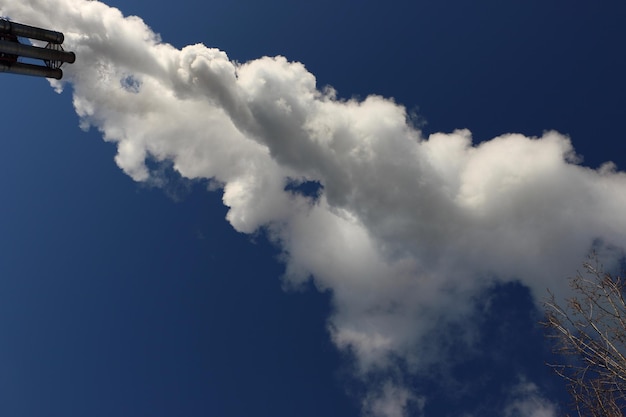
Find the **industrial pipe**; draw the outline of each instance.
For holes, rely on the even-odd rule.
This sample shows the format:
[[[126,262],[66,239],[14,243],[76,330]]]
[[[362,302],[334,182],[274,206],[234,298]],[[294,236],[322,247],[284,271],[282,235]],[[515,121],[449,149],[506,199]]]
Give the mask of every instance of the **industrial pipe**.
[[[0,40],[0,53],[44,60],[51,61],[58,61],[71,63],[75,63],[75,54],[72,52],[68,52],[60,50],[49,49],[26,45],[20,43]]]
[[[62,78],[63,74],[62,70],[58,68],[50,68],[31,64],[21,63],[16,63],[6,64],[0,61],[0,72],[4,72],[17,74],[24,75],[36,76],[40,77],[53,78],[58,80]]]
[[[64,36],[63,33],[12,22],[4,19],[0,19],[0,32],[9,33],[17,36],[44,41],[56,44],[62,44],[64,40]]]

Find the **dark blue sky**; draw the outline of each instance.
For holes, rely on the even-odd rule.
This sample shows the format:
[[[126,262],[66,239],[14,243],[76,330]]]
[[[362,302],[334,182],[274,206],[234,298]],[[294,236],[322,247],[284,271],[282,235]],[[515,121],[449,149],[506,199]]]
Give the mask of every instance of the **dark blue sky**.
[[[332,308],[329,294],[315,291],[286,292],[281,289],[282,263],[262,232],[251,236],[238,233],[226,222],[220,192],[206,192],[206,184],[176,179],[164,190],[134,182],[114,164],[115,146],[103,142],[98,131],[81,132],[72,105],[70,88],[59,96],[43,80],[0,73],[2,125],[0,163],[0,337],[0,414],[13,417],[96,416],[171,416],[270,417],[359,416],[362,386],[349,377],[350,358],[336,350],[326,331],[326,319]],[[129,0],[107,2],[128,14],[140,15],[164,40],[178,48],[198,42],[227,51],[230,58],[242,62],[265,55],[282,55],[301,62],[317,77],[318,86],[332,85],[343,98],[373,94],[391,97],[415,112],[425,134],[468,127],[478,142],[511,131],[535,136],[550,128],[570,135],[576,149],[590,168],[612,159],[622,170],[626,164],[623,126],[626,113],[626,58],[624,54],[626,6],[623,2],[459,1],[313,2],[266,1],[164,2]],[[482,324],[475,350],[452,346],[460,359],[449,366],[459,388],[452,394],[449,386],[437,381],[437,371],[409,382],[430,396],[425,409],[428,416],[496,415],[506,398],[499,388],[522,369],[552,400],[563,401],[561,382],[542,366],[547,353],[527,289],[514,284],[495,288],[487,307],[473,320]]]

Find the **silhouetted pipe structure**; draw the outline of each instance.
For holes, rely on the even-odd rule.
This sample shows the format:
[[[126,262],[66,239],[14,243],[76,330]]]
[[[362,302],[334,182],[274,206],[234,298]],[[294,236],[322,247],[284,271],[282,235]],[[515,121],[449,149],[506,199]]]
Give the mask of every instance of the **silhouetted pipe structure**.
[[[0,19],[0,32],[11,33],[17,36],[44,41],[55,44],[62,44],[64,41],[64,37],[63,33],[39,28],[17,23],[2,19]]]
[[[60,68],[63,63],[74,63],[76,58],[74,52],[65,52],[61,45],[64,40],[64,35],[59,32],[49,30],[8,21],[0,18],[0,72],[6,72],[24,75],[28,75],[59,79],[64,75]],[[45,48],[23,44],[19,42],[18,37],[40,40],[48,42]],[[19,57],[43,60],[46,66],[17,62]]]
[[[8,65],[0,61],[0,72],[8,72],[21,75],[26,75],[35,76],[58,79],[62,78],[63,74],[62,70],[58,68],[50,68],[37,65],[16,62]]]
[[[58,61],[71,63],[75,62],[75,54],[72,52],[66,52],[62,50],[49,49],[36,47],[15,42],[0,40],[0,51],[7,54],[43,60]]]

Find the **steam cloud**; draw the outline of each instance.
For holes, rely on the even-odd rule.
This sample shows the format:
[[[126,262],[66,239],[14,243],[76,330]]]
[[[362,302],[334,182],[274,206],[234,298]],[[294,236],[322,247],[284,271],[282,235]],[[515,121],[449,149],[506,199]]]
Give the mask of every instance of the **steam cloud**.
[[[102,132],[104,139],[117,144],[116,164],[137,182],[151,180],[145,160],[170,161],[183,177],[209,179],[213,187],[223,188],[223,202],[229,208],[227,219],[238,232],[252,233],[263,227],[284,252],[287,284],[296,286],[312,279],[318,287],[332,292],[334,308],[327,327],[336,346],[355,355],[357,379],[380,373],[388,374],[387,381],[370,390],[363,402],[364,414],[389,417],[406,415],[409,405],[418,410],[424,400],[403,386],[397,363],[412,373],[441,358],[426,339],[443,323],[459,322],[472,307],[471,299],[495,281],[519,280],[541,298],[547,286],[558,292],[565,292],[564,277],[570,276],[593,245],[601,244],[610,260],[626,246],[626,176],[609,162],[596,171],[579,165],[569,137],[550,131],[538,139],[510,133],[475,145],[468,130],[424,136],[408,122],[405,108],[388,99],[372,95],[361,101],[339,99],[331,88],[317,89],[315,77],[301,64],[281,57],[265,57],[242,64],[230,61],[224,52],[197,44],[179,50],[164,42],[137,17],[124,17],[121,12],[95,0],[0,0],[0,13],[21,22],[64,31],[68,48],[76,52],[78,61],[65,69],[66,81],[53,83],[60,90],[67,81],[73,87],[74,105],[84,129],[94,126]],[[552,414],[549,403],[518,400],[507,413],[542,416]],[[306,182],[321,185],[316,198],[292,191]]]

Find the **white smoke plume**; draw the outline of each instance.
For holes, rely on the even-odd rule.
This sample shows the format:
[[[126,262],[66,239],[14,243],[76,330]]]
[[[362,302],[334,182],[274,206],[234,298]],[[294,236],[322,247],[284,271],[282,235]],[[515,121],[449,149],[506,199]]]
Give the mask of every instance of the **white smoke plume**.
[[[401,362],[411,373],[439,358],[438,350],[426,339],[444,324],[460,320],[472,307],[472,299],[494,281],[519,280],[541,298],[548,287],[558,292],[565,291],[565,277],[570,276],[594,244],[620,252],[626,245],[626,175],[608,163],[596,171],[580,165],[569,138],[552,130],[538,138],[509,133],[476,145],[467,129],[425,136],[407,121],[407,110],[392,100],[373,95],[361,101],[339,99],[331,88],[318,88],[315,77],[301,64],[282,57],[265,57],[242,64],[230,61],[225,52],[198,44],[179,50],[161,40],[139,17],[124,17],[120,11],[97,1],[77,0],[0,0],[0,13],[23,23],[64,31],[67,48],[77,53],[77,63],[65,67],[65,81],[52,83],[58,90],[71,84],[74,104],[83,128],[99,128],[105,140],[117,144],[116,164],[137,182],[151,180],[145,160],[170,161],[182,177],[211,180],[211,188],[223,188],[223,203],[229,208],[227,219],[238,232],[267,231],[284,253],[286,283],[297,286],[311,278],[318,287],[332,292],[334,310],[328,320],[329,333],[337,347],[354,354],[357,377],[365,379],[374,372],[390,372],[395,375],[363,399],[365,414],[392,417],[405,415],[408,404],[421,401],[419,394],[409,393],[394,370]],[[300,195],[289,187],[307,182],[321,185],[317,198]]]
[[[557,415],[556,407],[546,399],[541,396],[536,385],[522,380],[518,385],[514,387],[510,395],[512,399],[503,412],[504,417],[553,417]]]

